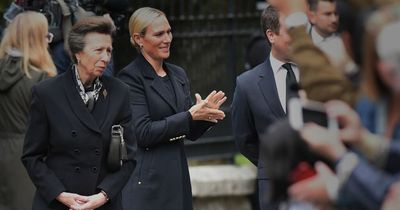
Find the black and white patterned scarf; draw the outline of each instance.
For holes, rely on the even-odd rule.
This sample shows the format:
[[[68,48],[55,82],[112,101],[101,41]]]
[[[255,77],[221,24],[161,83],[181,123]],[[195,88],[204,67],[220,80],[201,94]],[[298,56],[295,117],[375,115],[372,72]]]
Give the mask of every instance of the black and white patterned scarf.
[[[101,90],[103,85],[98,76],[94,82],[93,89],[88,91],[85,91],[85,89],[81,80],[80,79],[78,71],[75,65],[74,64],[75,77],[77,84],[77,86],[76,87],[84,103],[88,106],[89,110],[92,110],[94,105],[94,102],[96,102],[99,96],[100,90]]]

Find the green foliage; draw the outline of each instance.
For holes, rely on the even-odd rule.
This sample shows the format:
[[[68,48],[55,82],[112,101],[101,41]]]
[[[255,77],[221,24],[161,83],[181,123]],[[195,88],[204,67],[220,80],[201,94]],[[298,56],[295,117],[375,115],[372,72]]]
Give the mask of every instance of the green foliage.
[[[234,157],[234,161],[235,165],[243,166],[244,165],[251,165],[252,163],[244,156],[243,155],[238,153],[238,155],[237,153]]]

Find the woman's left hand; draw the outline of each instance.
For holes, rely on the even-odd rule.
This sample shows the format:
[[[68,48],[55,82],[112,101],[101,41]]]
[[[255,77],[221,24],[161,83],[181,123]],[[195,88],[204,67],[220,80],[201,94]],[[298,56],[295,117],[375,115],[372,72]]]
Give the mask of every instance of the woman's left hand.
[[[87,197],[87,201],[83,203],[80,205],[74,205],[70,207],[70,210],[91,210],[96,209],[103,205],[108,201],[104,194],[100,193],[99,193]]]
[[[214,90],[207,96],[205,100],[206,102],[206,106],[210,108],[217,109],[219,109],[222,104],[226,101],[227,97],[226,97],[224,92],[222,91],[218,91],[218,92]]]
[[[196,105],[192,106],[189,110],[193,120],[202,120],[217,123],[219,119],[220,120],[221,120],[225,117],[225,113],[223,111],[219,110],[220,106],[224,103],[226,99],[225,94],[221,91],[215,92],[217,91],[212,91],[207,97],[207,98],[203,100],[199,94],[195,93],[196,99]]]

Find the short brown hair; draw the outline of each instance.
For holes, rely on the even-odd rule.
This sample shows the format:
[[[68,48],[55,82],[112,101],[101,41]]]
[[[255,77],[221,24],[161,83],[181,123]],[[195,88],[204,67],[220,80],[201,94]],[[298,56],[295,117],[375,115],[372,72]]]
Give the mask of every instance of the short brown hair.
[[[334,3],[337,1],[335,0],[308,0],[308,2],[310,10],[315,12],[317,8],[318,4],[320,1],[324,1]]]
[[[77,21],[72,28],[69,34],[68,39],[68,43],[67,48],[72,59],[76,64],[77,60],[74,55],[80,52],[84,49],[85,45],[84,37],[89,33],[98,33],[112,36],[115,31],[115,27],[109,18],[101,16],[94,17],[89,17],[83,18]]]
[[[263,34],[266,35],[265,31],[270,30],[274,33],[279,35],[280,25],[279,17],[279,13],[272,5],[269,6],[263,10],[260,21],[262,30],[263,30]],[[269,44],[271,44],[268,39],[267,37],[267,39]]]

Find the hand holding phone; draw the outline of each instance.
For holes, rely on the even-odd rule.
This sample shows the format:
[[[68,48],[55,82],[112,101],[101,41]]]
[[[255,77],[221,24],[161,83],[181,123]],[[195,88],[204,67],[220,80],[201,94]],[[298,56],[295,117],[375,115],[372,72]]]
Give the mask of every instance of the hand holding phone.
[[[311,101],[303,102],[298,98],[291,98],[288,103],[288,115],[290,124],[294,129],[298,130],[303,127],[305,123],[313,122],[319,125],[333,130],[338,128],[338,124],[335,118],[329,116],[326,111],[324,104],[316,101]]]

